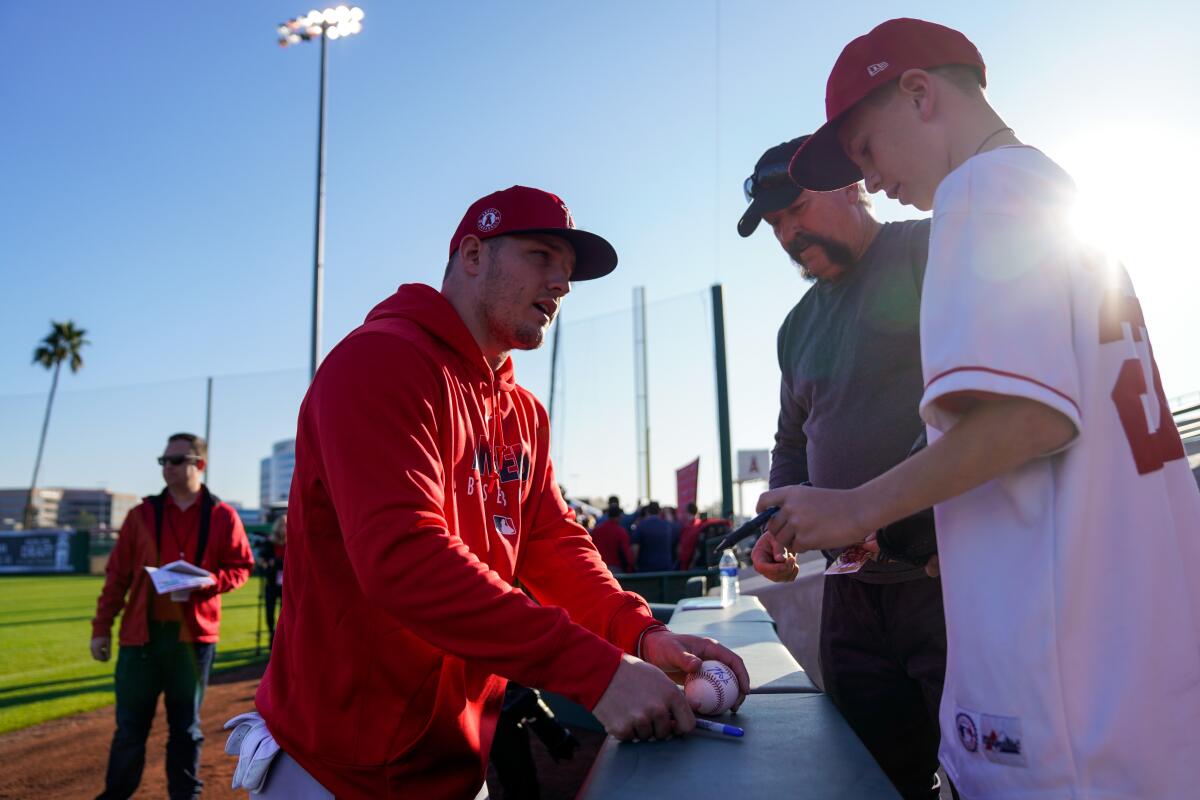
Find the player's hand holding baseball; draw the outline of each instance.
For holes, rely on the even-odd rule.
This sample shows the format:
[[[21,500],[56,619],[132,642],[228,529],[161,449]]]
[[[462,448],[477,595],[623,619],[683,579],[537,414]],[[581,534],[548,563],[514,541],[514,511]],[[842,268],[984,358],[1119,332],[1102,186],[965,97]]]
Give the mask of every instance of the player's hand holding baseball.
[[[874,528],[860,519],[861,510],[853,491],[823,489],[797,485],[770,490],[759,497],[757,508],[760,512],[771,506],[778,506],[780,510],[768,521],[768,532],[772,539],[774,561],[784,561],[784,551],[795,553],[818,549],[832,549],[862,543]]]
[[[739,686],[739,695],[731,709],[737,711],[749,691],[750,683],[748,672],[743,661],[737,654],[713,639],[694,635],[673,633],[665,628],[648,632],[642,642],[642,655],[645,660],[658,667],[678,684],[684,684],[686,676],[700,671],[704,660],[716,660],[728,666],[737,678]]]
[[[799,568],[794,554],[784,549],[778,558],[775,539],[771,533],[765,531],[757,541],[752,551],[751,557],[753,565],[756,571],[773,582],[791,582],[799,575]]]
[[[607,689],[592,711],[608,733],[619,739],[664,739],[677,734],[686,734],[695,727],[694,714],[683,694],[660,668],[630,655],[624,655]]]

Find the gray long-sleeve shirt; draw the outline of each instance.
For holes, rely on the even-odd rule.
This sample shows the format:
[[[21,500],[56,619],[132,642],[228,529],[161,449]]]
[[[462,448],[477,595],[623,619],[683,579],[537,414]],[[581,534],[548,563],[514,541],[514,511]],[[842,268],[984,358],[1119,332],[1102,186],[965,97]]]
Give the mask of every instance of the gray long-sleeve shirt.
[[[923,387],[919,338],[920,296],[928,249],[929,219],[884,224],[862,259],[836,282],[818,281],[789,313],[778,333],[778,354],[782,377],[780,412],[770,474],[771,488],[809,481],[818,488],[851,489],[873,479],[905,459],[924,427],[917,410]],[[854,577],[869,582],[891,582],[924,576],[924,571],[903,564],[870,562]]]

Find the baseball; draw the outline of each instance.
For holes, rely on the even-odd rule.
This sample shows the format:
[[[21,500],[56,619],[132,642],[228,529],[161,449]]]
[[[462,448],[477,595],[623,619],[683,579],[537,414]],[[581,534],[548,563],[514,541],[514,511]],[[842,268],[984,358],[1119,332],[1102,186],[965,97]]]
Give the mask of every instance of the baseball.
[[[684,690],[686,698],[693,704],[698,713],[710,715],[723,713],[733,706],[740,694],[737,679],[731,669],[721,662],[714,660],[704,660],[700,672],[689,675],[686,680]]]

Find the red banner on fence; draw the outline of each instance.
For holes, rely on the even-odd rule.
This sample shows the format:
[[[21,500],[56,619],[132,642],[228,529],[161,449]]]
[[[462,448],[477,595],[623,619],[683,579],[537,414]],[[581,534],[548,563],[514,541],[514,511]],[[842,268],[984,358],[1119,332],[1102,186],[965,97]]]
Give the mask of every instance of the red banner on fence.
[[[690,503],[696,503],[698,478],[699,457],[692,462],[676,470],[677,482],[677,508],[682,511]]]

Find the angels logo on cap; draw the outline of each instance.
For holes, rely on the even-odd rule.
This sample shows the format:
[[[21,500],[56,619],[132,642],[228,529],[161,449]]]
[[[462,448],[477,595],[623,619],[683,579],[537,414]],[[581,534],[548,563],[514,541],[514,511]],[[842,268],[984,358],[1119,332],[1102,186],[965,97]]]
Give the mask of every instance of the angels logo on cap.
[[[501,219],[501,214],[496,208],[488,208],[479,215],[477,222],[477,227],[480,232],[489,232],[495,229],[499,226]]]
[[[574,265],[570,278],[572,282],[594,279],[610,273],[617,265],[617,256],[612,246],[600,236],[577,228],[570,210],[561,198],[543,190],[522,186],[513,186],[480,198],[468,208],[450,242],[449,253],[453,257],[465,237],[473,236],[481,240],[513,235],[549,235],[559,237],[570,243],[574,257]]]

